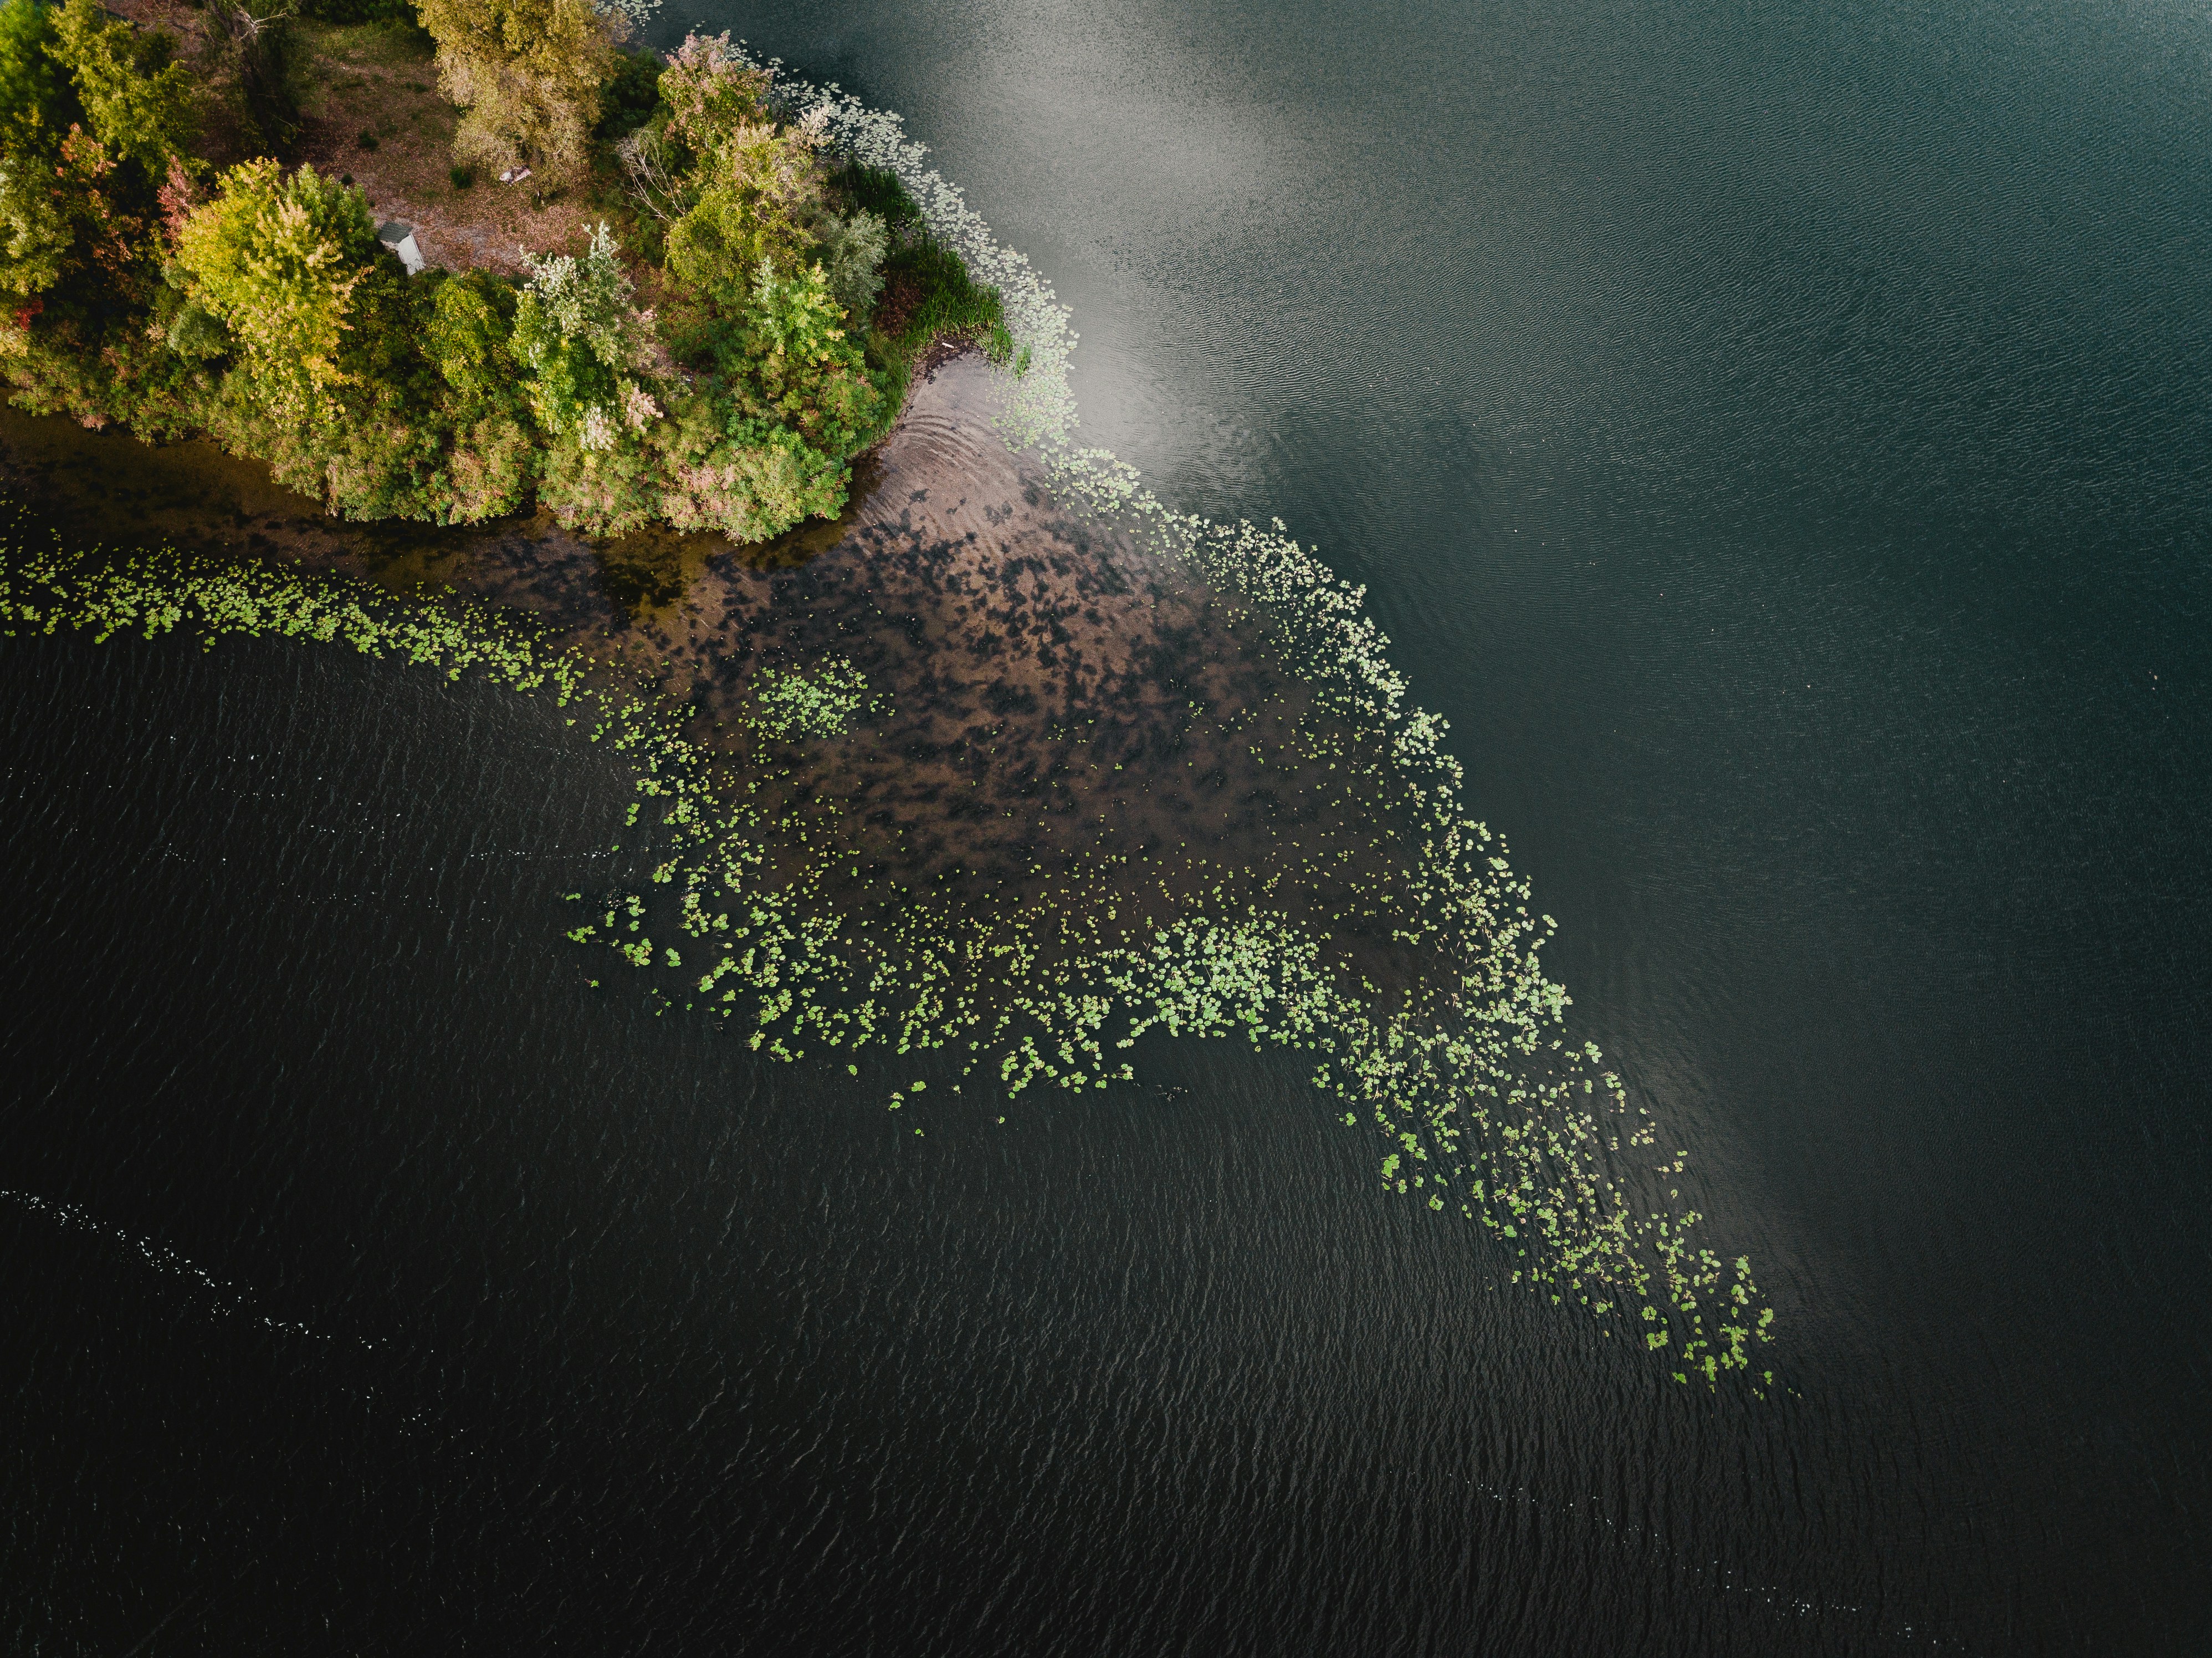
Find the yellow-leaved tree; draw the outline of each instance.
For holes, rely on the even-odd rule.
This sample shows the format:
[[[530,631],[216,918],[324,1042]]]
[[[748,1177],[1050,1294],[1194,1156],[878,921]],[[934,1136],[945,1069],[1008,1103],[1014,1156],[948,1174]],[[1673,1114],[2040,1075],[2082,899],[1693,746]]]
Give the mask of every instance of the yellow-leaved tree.
[[[616,39],[628,29],[621,11],[602,12],[588,0],[419,0],[420,18],[435,43],[441,88],[464,112],[453,145],[457,160],[498,171],[520,163],[553,185],[574,181],[585,171],[592,131],[600,115],[601,88],[615,70]]]
[[[347,379],[338,362],[358,285],[369,275],[378,252],[374,225],[361,192],[304,167],[287,178],[276,161],[262,157],[235,167],[223,176],[216,198],[194,210],[179,234],[175,257],[190,301],[221,322],[237,347],[240,361],[262,407],[289,422],[311,422],[331,411],[331,393]]]

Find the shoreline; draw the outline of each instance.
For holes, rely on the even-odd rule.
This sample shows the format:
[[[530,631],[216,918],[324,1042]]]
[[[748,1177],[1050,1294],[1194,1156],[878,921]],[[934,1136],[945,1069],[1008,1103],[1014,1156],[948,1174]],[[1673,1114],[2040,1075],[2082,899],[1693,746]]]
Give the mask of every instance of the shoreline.
[[[767,798],[834,837],[859,860],[841,901],[866,908],[889,892],[930,891],[1012,908],[1079,873],[1111,906],[1216,890],[1334,916],[1349,963],[1387,977],[1397,951],[1353,924],[1346,865],[1358,866],[1362,885],[1387,884],[1397,859],[1378,829],[1383,797],[1352,789],[1355,733],[1273,661],[1262,619],[1084,506],[1058,500],[1043,466],[1007,449],[992,428],[996,379],[973,348],[948,343],[913,380],[898,422],[859,463],[846,510],[759,544],[658,529],[597,540],[563,528],[544,510],[468,527],[338,520],[204,440],[150,446],[125,431],[88,432],[58,416],[0,416],[0,473],[9,492],[43,500],[50,527],[76,545],[167,544],[364,579],[398,596],[446,590],[533,618],[560,641],[643,675],[691,714],[694,738],[744,763]],[[892,710],[858,736],[803,744],[754,744],[741,733],[763,675],[832,659],[849,663]],[[1346,750],[1344,771],[1294,757],[1319,741]],[[117,442],[134,445],[134,465],[112,464]]]

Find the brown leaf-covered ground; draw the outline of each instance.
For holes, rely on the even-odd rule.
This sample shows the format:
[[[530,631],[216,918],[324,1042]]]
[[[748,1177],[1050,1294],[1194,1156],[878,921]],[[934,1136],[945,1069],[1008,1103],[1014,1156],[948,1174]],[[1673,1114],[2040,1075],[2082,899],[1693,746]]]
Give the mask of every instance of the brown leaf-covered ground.
[[[409,222],[427,261],[457,271],[482,267],[518,276],[524,271],[520,249],[538,254],[576,250],[601,216],[622,224],[628,212],[617,180],[605,170],[575,187],[547,194],[542,179],[507,186],[475,172],[466,188],[454,183],[451,144],[459,112],[441,93],[430,46],[421,32],[392,21],[343,26],[301,19],[292,24],[301,57],[293,82],[300,126],[278,149],[287,165],[306,164],[360,185],[377,218]],[[191,67],[203,85],[201,157],[218,171],[271,145],[267,136],[258,144],[241,126],[234,94],[235,68],[212,12],[179,0],[112,0],[111,10],[144,28],[166,29],[179,39],[179,58]]]

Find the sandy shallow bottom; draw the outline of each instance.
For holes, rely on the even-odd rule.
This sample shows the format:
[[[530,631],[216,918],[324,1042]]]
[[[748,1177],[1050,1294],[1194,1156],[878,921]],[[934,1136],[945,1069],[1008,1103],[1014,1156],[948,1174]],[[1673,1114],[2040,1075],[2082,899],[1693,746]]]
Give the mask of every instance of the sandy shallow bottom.
[[[204,443],[149,449],[126,436],[8,413],[0,422],[8,491],[73,544],[219,550],[365,577],[397,591],[432,584],[533,614],[561,637],[644,672],[695,712],[694,730],[732,756],[732,774],[786,830],[792,856],[839,853],[830,896],[848,906],[935,900],[986,911],[1031,906],[1071,892],[1129,903],[1118,925],[1200,908],[1218,914],[1258,901],[1331,933],[1333,947],[1366,973],[1389,969],[1389,917],[1399,902],[1386,769],[1267,648],[1266,618],[1194,581],[1181,562],[1140,550],[1130,533],[1055,501],[1036,461],[1008,452],[988,424],[996,398],[990,369],[974,355],[953,355],[919,380],[899,428],[856,469],[848,511],[771,543],[738,547],[717,536],[651,533],[594,544],[542,514],[468,529],[343,523]],[[865,675],[877,706],[846,737],[790,745],[760,738],[744,721],[763,670],[805,668],[837,658]]]

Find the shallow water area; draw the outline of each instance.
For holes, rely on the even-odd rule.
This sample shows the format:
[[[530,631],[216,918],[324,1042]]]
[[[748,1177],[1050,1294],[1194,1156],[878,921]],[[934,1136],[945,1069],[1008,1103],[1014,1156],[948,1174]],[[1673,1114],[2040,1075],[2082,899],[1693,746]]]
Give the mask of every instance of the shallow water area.
[[[1332,715],[1272,651],[1267,618],[1095,513],[1057,501],[1034,458],[1010,452],[992,428],[997,378],[975,354],[938,353],[890,438],[857,464],[847,511],[764,544],[659,531],[593,543],[546,516],[466,527],[343,524],[269,483],[262,470],[192,442],[153,451],[124,436],[9,414],[0,424],[7,478],[55,531],[82,544],[233,548],[244,556],[367,578],[399,594],[448,590],[532,616],[558,641],[629,669],[691,711],[694,738],[731,756],[730,784],[825,870],[825,896],[849,909],[935,902],[993,914],[1054,909],[1073,897],[1124,934],[1146,920],[1263,902],[1328,933],[1348,968],[1382,979],[1419,970],[1389,936],[1398,854],[1392,844],[1392,780],[1365,734]],[[749,721],[763,672],[812,667],[844,662],[865,677],[870,705],[842,737],[778,743]]]

